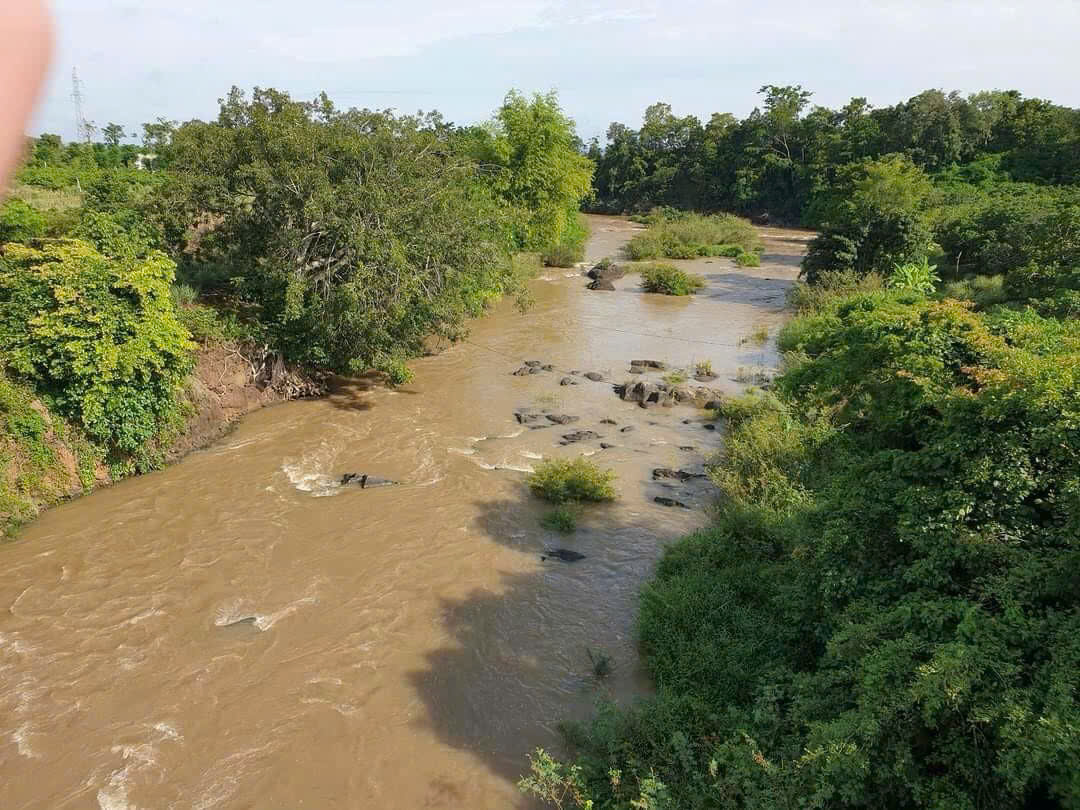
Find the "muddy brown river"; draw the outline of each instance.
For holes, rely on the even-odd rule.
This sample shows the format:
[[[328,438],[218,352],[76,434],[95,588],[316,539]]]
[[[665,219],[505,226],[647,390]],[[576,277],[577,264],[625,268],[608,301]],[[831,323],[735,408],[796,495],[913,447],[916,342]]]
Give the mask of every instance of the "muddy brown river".
[[[726,259],[681,262],[709,281],[700,295],[684,299],[642,294],[630,274],[611,292],[589,292],[577,271],[549,271],[533,284],[536,305],[523,316],[507,301],[474,325],[468,341],[415,363],[416,382],[394,391],[346,388],[323,400],[295,402],[257,412],[218,444],[160,472],[130,480],[46,513],[0,551],[0,808],[506,808],[531,806],[513,786],[534,746],[558,746],[557,721],[586,715],[603,694],[627,701],[648,689],[633,642],[636,594],[667,542],[706,522],[711,493],[705,481],[653,482],[655,466],[698,472],[723,439],[693,406],[643,409],[614,395],[611,384],[627,380],[630,359],[656,359],[681,367],[708,360],[720,378],[708,385],[729,393],[777,363],[773,344],[739,343],[760,325],[775,329],[807,235],[763,228],[767,248],[760,268],[742,270]],[[584,454],[618,472],[618,501],[586,509],[578,533],[566,539],[540,527],[544,506],[527,492],[524,475],[539,459]],[[634,227],[619,219],[593,216],[588,258],[616,255]],[[513,416],[522,408],[581,417],[571,425],[530,430]],[[363,490],[334,484],[347,471],[401,480],[398,486]],[[600,684],[592,676],[588,650],[612,656],[614,672]],[[540,558],[553,546],[576,550],[587,557],[573,564]],[[603,381],[560,386],[571,370],[602,373]],[[559,437],[572,430],[591,430],[604,437],[563,446]],[[515,377],[513,371],[532,358],[556,370]],[[669,496],[692,508],[666,508],[653,500]]]

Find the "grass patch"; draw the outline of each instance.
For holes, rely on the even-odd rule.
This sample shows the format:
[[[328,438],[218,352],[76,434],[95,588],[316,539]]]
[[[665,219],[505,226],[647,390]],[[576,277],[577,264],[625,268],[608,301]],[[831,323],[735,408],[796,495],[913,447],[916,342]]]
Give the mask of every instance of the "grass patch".
[[[698,361],[695,365],[695,374],[702,376],[710,376],[714,374],[711,360],[705,360],[703,361]]]
[[[571,534],[577,529],[578,511],[569,504],[561,504],[548,511],[541,519],[541,525],[546,529],[564,534]]]
[[[804,282],[797,283],[788,291],[788,305],[799,315],[816,312],[828,306],[830,302],[857,293],[879,292],[886,287],[882,276],[872,273],[861,277],[850,271],[823,272],[818,281],[811,285]]]
[[[705,280],[700,276],[686,273],[673,265],[662,263],[654,263],[649,265],[641,267],[639,271],[642,277],[641,286],[647,292],[678,296],[685,296],[690,295],[705,287]]]
[[[977,310],[984,310],[1005,302],[1008,298],[1003,286],[1004,276],[999,274],[990,276],[983,275],[946,283],[940,289],[940,293],[943,298],[949,298],[974,301]]]
[[[688,380],[689,376],[685,370],[678,369],[670,372],[663,377],[663,380],[670,385],[678,385],[684,383]]]
[[[745,251],[739,253],[735,258],[736,265],[743,267],[760,267],[760,257],[757,252],[749,251]]]
[[[572,460],[551,460],[542,462],[528,478],[528,485],[535,495],[556,504],[568,504],[586,501],[597,502],[613,500],[617,495],[614,488],[615,472],[604,469],[585,458],[579,458]]]
[[[10,197],[21,200],[41,211],[54,210],[61,211],[79,208],[83,203],[83,194],[72,188],[50,189],[17,182],[9,191]]]
[[[627,256],[634,260],[665,258],[693,258],[712,255],[721,256],[733,253],[737,256],[744,252],[752,252],[759,244],[759,238],[754,228],[748,221],[726,214],[705,216],[697,214],[687,214],[676,220],[666,219],[655,224],[646,232],[635,235],[625,248]]]
[[[768,340],[770,331],[768,325],[764,324],[756,325],[750,333],[739,340],[739,346],[750,344],[760,346],[764,345]]]

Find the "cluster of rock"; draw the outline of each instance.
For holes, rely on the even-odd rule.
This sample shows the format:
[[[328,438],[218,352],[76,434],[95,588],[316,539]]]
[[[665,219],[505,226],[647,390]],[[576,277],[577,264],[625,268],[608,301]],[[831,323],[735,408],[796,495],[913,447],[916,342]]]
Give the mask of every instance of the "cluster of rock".
[[[520,368],[513,372],[513,376],[526,376],[543,372],[554,372],[554,366],[550,364],[544,364],[536,360],[525,361],[525,363]]]
[[[688,404],[706,408],[717,409],[721,407],[720,395],[715,391],[703,386],[672,385],[667,383],[640,380],[627,382],[614,387],[615,393],[624,401],[634,401],[644,408],[657,407],[670,407],[676,404]]]

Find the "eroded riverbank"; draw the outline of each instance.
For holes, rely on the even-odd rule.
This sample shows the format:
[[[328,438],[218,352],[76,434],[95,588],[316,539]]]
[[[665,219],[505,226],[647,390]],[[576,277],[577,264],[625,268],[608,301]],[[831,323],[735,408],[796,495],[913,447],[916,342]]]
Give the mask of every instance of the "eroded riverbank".
[[[678,368],[709,360],[719,378],[709,386],[729,393],[776,360],[772,344],[739,343],[762,325],[774,330],[806,239],[804,234],[763,228],[767,249],[760,268],[744,271],[725,258],[678,262],[706,276],[709,287],[691,300],[643,295],[630,274],[611,292],[588,292],[578,274],[552,270],[533,286],[537,305],[522,317],[508,301],[474,326],[468,342],[416,363],[416,383],[393,391],[342,390],[323,400],[291,403],[253,414],[225,441],[170,468],[57,508],[26,529],[19,541],[2,548],[0,643],[0,807],[525,807],[513,786],[531,748],[557,741],[551,719],[586,714],[602,688],[624,699],[647,687],[637,665],[632,626],[637,592],[665,542],[702,524],[709,493],[704,483],[653,481],[657,466],[697,471],[722,439],[692,407],[644,409],[615,397],[611,384],[625,381],[630,359],[655,358]],[[523,474],[538,458],[586,453],[618,472],[618,502],[589,509],[577,534],[567,540],[539,528],[543,506],[527,494]],[[615,254],[632,227],[617,218],[593,217],[589,259]],[[366,472],[400,480],[404,485],[367,491],[329,486],[344,472]],[[579,417],[572,425],[530,430],[513,416],[524,409]],[[616,661],[612,677],[600,688],[591,680],[587,649],[604,651]],[[575,549],[587,557],[574,565],[539,558],[552,544]],[[516,378],[511,373],[532,358],[554,370]],[[561,446],[563,433],[588,429],[603,437]],[[596,372],[604,379],[560,386],[571,371]],[[653,500],[670,494],[693,509],[665,508]]]

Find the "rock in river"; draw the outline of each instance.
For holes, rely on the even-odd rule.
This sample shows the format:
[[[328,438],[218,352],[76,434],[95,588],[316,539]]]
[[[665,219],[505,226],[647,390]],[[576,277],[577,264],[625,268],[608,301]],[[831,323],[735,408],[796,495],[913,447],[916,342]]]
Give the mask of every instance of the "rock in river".
[[[545,417],[553,423],[563,425],[569,424],[578,421],[580,417],[561,414],[549,414]]]
[[[604,379],[602,374],[595,372],[587,372],[584,376],[591,381],[598,382]]]
[[[519,424],[529,424],[540,421],[542,418],[541,414],[530,413],[522,411],[517,411],[514,415]]]
[[[632,366],[657,370],[666,370],[667,366],[664,362],[654,360],[640,359],[638,360],[631,360],[631,367]]]
[[[598,280],[611,280],[621,278],[626,274],[618,265],[612,264],[606,266],[596,265],[587,272],[587,276],[591,279]]]
[[[667,507],[679,507],[685,509],[689,509],[690,507],[683,503],[674,499],[662,496],[658,496],[654,498],[654,502]]]
[[[571,377],[567,376],[560,380],[560,386],[578,385],[579,383]]]
[[[560,560],[566,562],[574,562],[585,559],[585,555],[572,550],[562,549],[551,549],[545,551],[544,555],[541,555],[541,560],[554,559]]]
[[[693,473],[682,470],[676,470],[668,468],[655,468],[652,473],[653,480],[677,480],[683,482],[694,479],[707,477],[701,473]]]
[[[561,444],[565,445],[583,441],[602,438],[603,437],[591,430],[577,431],[563,435]]]
[[[342,486],[351,485],[355,485],[363,489],[384,486],[389,486],[398,484],[399,482],[389,479],[373,476],[367,474],[347,473],[341,477],[340,483]]]
[[[587,285],[587,289],[595,291],[614,291],[615,287],[611,281],[604,279],[597,279]]]

